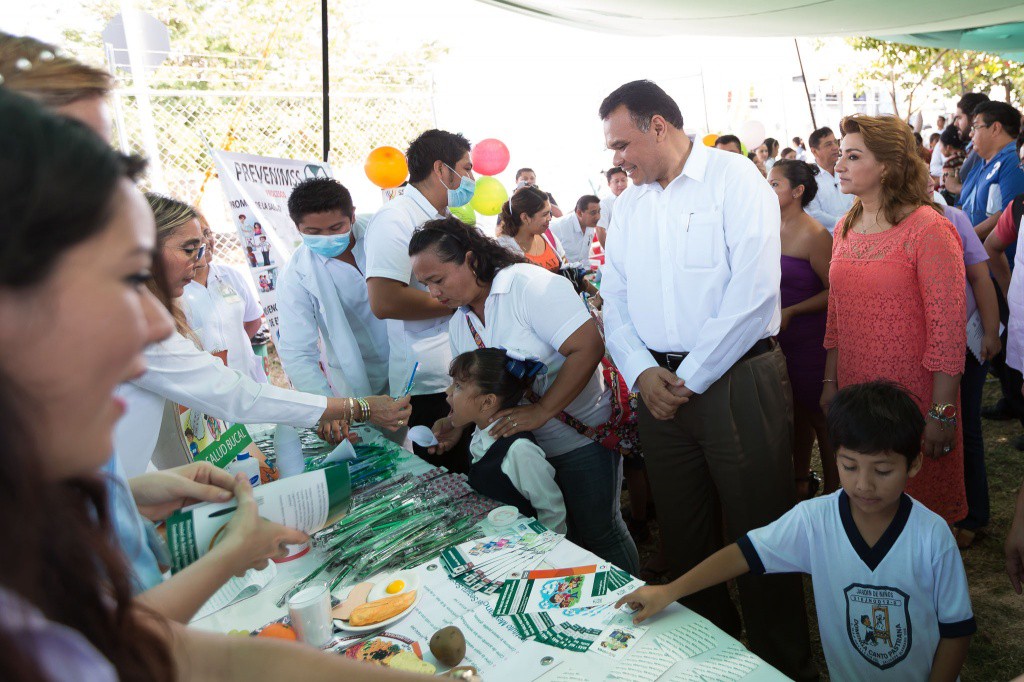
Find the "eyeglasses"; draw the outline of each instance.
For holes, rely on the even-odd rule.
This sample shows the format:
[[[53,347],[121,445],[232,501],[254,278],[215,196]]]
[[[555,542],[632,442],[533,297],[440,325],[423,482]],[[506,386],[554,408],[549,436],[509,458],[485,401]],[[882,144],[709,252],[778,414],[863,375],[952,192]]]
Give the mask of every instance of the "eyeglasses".
[[[189,260],[200,261],[205,257],[207,249],[207,244],[202,244],[197,246],[176,246],[171,248],[182,251]]]
[[[970,126],[973,131],[976,131],[981,128],[987,128],[994,124],[973,124]]]

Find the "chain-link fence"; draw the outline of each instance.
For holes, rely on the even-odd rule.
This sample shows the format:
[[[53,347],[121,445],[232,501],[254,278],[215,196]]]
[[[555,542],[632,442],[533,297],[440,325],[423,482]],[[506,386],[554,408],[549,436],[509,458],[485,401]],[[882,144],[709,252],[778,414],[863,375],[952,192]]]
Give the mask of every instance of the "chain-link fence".
[[[323,107],[320,64],[296,60],[193,54],[171,54],[152,72],[134,82],[130,71],[115,70],[120,82],[114,96],[115,137],[123,148],[150,158],[149,186],[199,205],[218,233],[218,260],[241,262],[243,257],[229,219],[226,204],[206,146],[274,157],[320,159],[323,154]],[[403,146],[425,129],[433,126],[432,79],[424,66],[397,64],[370,66],[360,63],[332,63],[331,100],[331,162],[336,165],[360,163],[371,149],[384,144]],[[112,67],[114,54],[107,52]]]

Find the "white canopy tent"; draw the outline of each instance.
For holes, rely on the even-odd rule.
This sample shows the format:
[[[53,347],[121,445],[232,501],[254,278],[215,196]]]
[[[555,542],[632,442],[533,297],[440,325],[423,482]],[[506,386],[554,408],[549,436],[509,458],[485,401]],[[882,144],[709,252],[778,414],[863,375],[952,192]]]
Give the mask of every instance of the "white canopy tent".
[[[1024,3],[1019,0],[756,0],[731,0],[727,2],[710,2],[703,0],[480,0],[486,3],[536,17],[601,31],[637,35],[710,35],[776,37],[805,36],[869,36],[909,43],[992,52],[1024,62]]]

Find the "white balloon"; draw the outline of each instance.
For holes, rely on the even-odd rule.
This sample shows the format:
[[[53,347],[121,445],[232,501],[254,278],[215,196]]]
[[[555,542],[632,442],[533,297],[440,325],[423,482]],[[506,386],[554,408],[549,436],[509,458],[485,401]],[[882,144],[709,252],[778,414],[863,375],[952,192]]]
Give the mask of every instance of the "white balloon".
[[[763,143],[766,137],[766,131],[764,125],[758,121],[745,121],[742,125],[738,136],[750,152]]]

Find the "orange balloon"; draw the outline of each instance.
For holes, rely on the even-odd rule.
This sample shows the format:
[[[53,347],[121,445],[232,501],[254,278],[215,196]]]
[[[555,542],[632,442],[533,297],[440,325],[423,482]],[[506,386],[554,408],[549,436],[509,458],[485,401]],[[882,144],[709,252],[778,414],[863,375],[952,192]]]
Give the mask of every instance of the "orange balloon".
[[[703,137],[703,143],[705,146],[712,147],[714,146],[719,136],[716,134],[708,134]]]
[[[394,147],[388,146],[382,146],[371,151],[366,160],[364,167],[365,172],[369,180],[382,189],[388,189],[397,187],[405,181],[408,175],[408,167],[403,153]]]

